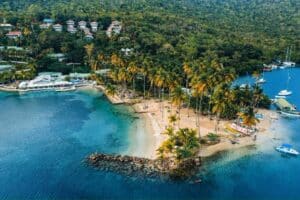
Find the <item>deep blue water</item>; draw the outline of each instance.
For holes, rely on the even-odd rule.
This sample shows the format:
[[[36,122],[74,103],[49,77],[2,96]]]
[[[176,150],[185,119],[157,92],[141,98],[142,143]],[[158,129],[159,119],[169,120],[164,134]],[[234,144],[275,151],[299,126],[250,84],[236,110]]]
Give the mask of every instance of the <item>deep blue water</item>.
[[[139,178],[127,178],[117,174],[98,171],[86,165],[83,161],[86,156],[94,151],[113,153],[121,153],[127,150],[129,144],[128,135],[131,126],[134,120],[125,107],[119,106],[113,106],[98,92],[74,92],[72,93],[31,93],[22,95],[7,93],[0,93],[0,199],[173,199],[300,199],[299,188],[300,175],[298,171],[300,167],[300,157],[284,157],[273,150],[273,146],[283,142],[290,142],[300,151],[300,120],[281,119],[271,127],[275,137],[281,140],[270,139],[268,147],[258,146],[222,153],[207,161],[200,174],[204,183],[194,185],[184,182],[164,182],[157,180],[147,180]],[[268,82],[264,86],[265,92],[272,97],[281,89],[285,89],[287,70],[277,70],[270,73],[265,73],[265,78]],[[294,92],[289,100],[300,108],[300,69],[291,69],[291,81],[288,88]],[[247,82],[250,78],[241,78],[239,82]]]

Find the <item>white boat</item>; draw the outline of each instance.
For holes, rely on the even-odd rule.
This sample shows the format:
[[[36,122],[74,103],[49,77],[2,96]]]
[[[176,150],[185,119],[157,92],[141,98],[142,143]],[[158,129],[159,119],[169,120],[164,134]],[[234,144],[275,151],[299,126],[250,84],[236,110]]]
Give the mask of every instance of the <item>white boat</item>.
[[[278,94],[278,96],[287,96],[292,95],[292,91],[285,90],[281,90]]]
[[[295,67],[296,63],[294,62],[289,61],[285,61],[284,63],[283,61],[283,67]]]
[[[277,151],[283,153],[293,155],[299,155],[299,152],[292,148],[292,145],[288,144],[282,144],[282,145],[275,148]]]
[[[274,97],[277,99],[281,99],[279,98],[286,99],[286,96],[282,96],[278,95]]]
[[[279,111],[280,113],[283,117],[292,118],[300,118],[300,112],[296,111]]]
[[[262,84],[266,82],[267,81],[263,78],[261,78],[255,82],[258,84]]]
[[[249,135],[254,133],[255,131],[254,129],[243,127],[235,123],[232,123],[230,126],[230,128],[244,134]]]

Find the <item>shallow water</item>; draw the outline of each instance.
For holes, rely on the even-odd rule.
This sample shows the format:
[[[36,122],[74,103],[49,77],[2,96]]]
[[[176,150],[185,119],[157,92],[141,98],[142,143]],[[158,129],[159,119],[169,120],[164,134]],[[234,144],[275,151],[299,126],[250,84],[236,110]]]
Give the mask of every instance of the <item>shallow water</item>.
[[[251,147],[219,154],[207,161],[200,174],[203,180],[202,184],[191,184],[184,182],[164,182],[156,180],[147,180],[136,178],[127,178],[117,174],[98,171],[86,165],[83,161],[86,156],[93,152],[121,153],[127,151],[130,144],[129,137],[130,128],[135,122],[127,108],[120,106],[113,106],[99,93],[94,91],[86,92],[80,92],[71,93],[31,93],[23,95],[0,92],[0,199],[142,199],[299,199],[298,186],[300,175],[297,171],[300,167],[300,157],[284,157],[274,151],[273,147],[283,142],[288,142],[294,145],[296,149],[300,150],[300,120],[281,119],[271,126],[272,135],[279,140],[269,139],[271,145]],[[272,96],[285,87],[287,70],[278,70],[264,75],[268,82],[264,86],[265,91]],[[290,87],[294,93],[289,100],[300,108],[300,69],[292,69]],[[241,78],[240,82],[247,82],[248,78]]]

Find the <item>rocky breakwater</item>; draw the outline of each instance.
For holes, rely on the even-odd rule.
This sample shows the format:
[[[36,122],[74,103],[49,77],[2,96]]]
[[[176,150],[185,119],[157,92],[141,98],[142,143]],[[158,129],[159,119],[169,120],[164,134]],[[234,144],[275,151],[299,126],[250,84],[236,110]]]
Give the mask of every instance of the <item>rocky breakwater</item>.
[[[114,172],[124,175],[129,176],[142,176],[150,178],[158,178],[156,177],[165,178],[185,178],[192,177],[198,171],[200,164],[200,158],[195,158],[182,161],[178,165],[173,161],[169,159],[158,159],[154,160],[143,158],[130,156],[114,155],[110,155],[99,153],[94,153],[87,157],[87,162],[98,169],[105,171]]]

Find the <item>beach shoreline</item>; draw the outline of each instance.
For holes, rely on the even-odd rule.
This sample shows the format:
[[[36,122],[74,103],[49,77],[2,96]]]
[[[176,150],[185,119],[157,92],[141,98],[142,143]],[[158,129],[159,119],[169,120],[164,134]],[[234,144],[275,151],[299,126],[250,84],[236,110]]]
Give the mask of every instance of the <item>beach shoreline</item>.
[[[97,86],[88,85],[77,89],[82,90],[89,90],[93,89],[100,90],[112,104],[126,104],[132,108],[132,112],[138,115],[139,119],[136,120],[129,130],[129,139],[130,143],[128,149],[124,154],[152,159],[156,159],[158,155],[156,151],[159,147],[168,137],[162,133],[168,125],[169,127],[168,116],[176,114],[176,108],[168,101],[160,101],[156,99],[145,100],[141,98],[135,99],[128,99],[126,98],[122,99],[116,95],[112,96],[107,94],[103,85]],[[220,152],[232,150],[254,145],[260,142],[261,136],[268,137],[270,131],[269,129],[273,121],[271,115],[276,116],[277,114],[274,110],[259,109],[258,113],[263,114],[264,118],[257,126],[257,139],[255,142],[252,136],[238,137],[238,143],[232,144],[230,138],[234,135],[225,128],[234,121],[221,120],[219,123],[219,127],[218,134],[221,135],[221,140],[219,143],[212,145],[201,145],[201,147],[198,155],[202,157],[210,157]],[[190,128],[195,129],[198,133],[198,128],[196,124],[197,117],[193,109],[182,108],[181,111],[179,124],[181,128]],[[216,121],[208,116],[200,115],[200,129],[201,137],[205,137],[209,133],[214,133]],[[11,88],[5,91],[1,85],[0,90],[7,92],[17,92]],[[177,121],[174,129],[178,129]]]

